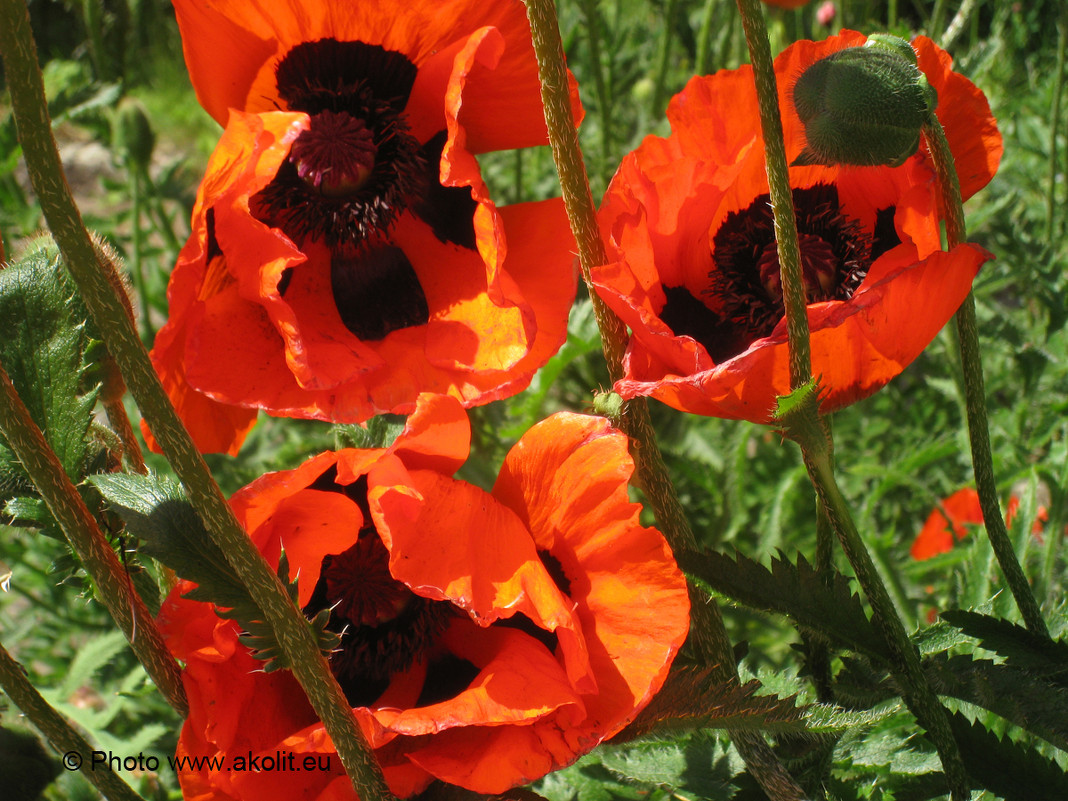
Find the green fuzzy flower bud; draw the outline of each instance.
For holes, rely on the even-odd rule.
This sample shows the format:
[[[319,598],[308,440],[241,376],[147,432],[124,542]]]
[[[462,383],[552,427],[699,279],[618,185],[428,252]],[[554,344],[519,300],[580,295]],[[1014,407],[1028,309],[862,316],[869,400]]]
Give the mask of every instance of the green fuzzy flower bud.
[[[793,164],[797,166],[817,165],[900,166],[918,150],[921,128],[937,106],[937,93],[917,66],[917,56],[909,43],[897,37],[881,34],[872,36],[866,45],[844,49],[815,62],[798,79],[793,89],[793,102],[805,129],[807,144]]]
[[[128,164],[145,171],[149,168],[156,141],[156,136],[142,104],[135,99],[127,97],[120,102],[114,120],[114,143],[118,151],[123,154]]]
[[[621,396],[614,392],[597,392],[594,397],[593,406],[595,413],[613,420],[618,420],[623,411],[623,400]]]

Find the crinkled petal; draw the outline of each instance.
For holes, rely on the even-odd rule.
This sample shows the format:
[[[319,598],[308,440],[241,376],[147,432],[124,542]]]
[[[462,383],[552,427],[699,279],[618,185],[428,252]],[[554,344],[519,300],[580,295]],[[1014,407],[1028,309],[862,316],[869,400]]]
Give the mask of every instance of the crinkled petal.
[[[565,728],[564,737],[576,754],[589,747],[589,739],[608,737],[623,727],[662,685],[672,658],[686,636],[689,625],[689,603],[685,580],[660,532],[638,524],[639,506],[629,501],[627,486],[633,468],[625,437],[602,418],[560,412],[531,428],[508,454],[492,493],[526,521],[540,548],[546,549],[560,564],[569,581],[569,596],[577,604],[598,692],[585,698],[587,717]]]

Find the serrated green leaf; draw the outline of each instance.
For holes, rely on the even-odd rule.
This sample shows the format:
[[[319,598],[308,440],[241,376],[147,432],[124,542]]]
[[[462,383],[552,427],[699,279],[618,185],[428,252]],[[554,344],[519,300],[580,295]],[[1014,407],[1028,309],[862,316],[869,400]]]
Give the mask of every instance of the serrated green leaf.
[[[950,723],[968,773],[982,787],[1010,801],[1034,801],[1038,799],[1068,799],[1068,774],[1058,765],[1033,750],[1005,739],[1001,739],[978,723],[971,723],[961,714],[951,714]]]
[[[978,660],[962,655],[947,658],[944,654],[924,661],[925,672],[937,694],[950,696],[993,712],[1010,722],[1068,752],[1068,688],[1054,685],[1028,670],[1021,669],[1009,663],[996,663],[990,660]]]
[[[685,667],[672,671],[659,692],[629,725],[615,737],[616,742],[635,739],[656,731],[710,728],[754,729],[775,731],[804,729],[803,710],[796,707],[793,698],[783,699],[773,695],[755,695],[762,685],[755,680],[742,685],[717,681],[713,668]]]
[[[1068,642],[1045,638],[1007,620],[964,610],[949,610],[939,615],[966,634],[978,640],[983,648],[994,652],[1005,659],[1006,663],[1038,675],[1060,687],[1068,688]]]
[[[788,616],[803,630],[839,645],[887,661],[892,657],[883,639],[870,622],[858,597],[851,591],[848,579],[836,572],[828,578],[818,573],[800,553],[794,566],[781,553],[772,559],[770,569],[736,551],[733,557],[721,553],[688,551],[676,555],[683,570],[716,591],[753,608]]]
[[[263,619],[247,590],[233,572],[223,554],[207,532],[178,483],[160,477],[119,474],[92,475],[89,480],[100,492],[123,521],[129,533],[143,542],[142,551],[173,570],[180,577],[195,582],[198,586],[188,597],[238,611],[240,616],[247,609],[251,614],[248,619]]]
[[[70,697],[80,686],[92,684],[93,676],[127,647],[126,637],[119,631],[111,631],[91,639],[79,648],[61,685],[56,689],[56,693],[63,698]]]
[[[860,710],[850,710],[826,704],[813,704],[804,708],[804,720],[807,730],[814,733],[835,734],[862,727],[868,727],[885,720],[897,712],[896,708],[890,707],[879,710],[870,709]]]
[[[88,340],[85,331],[85,317],[78,314],[73,285],[59,261],[44,250],[35,250],[20,261],[0,270],[0,359],[35,423],[40,427],[67,474],[77,482],[81,480],[87,449],[87,434],[95,401],[95,390],[81,395],[79,386],[84,368],[84,353]],[[7,448],[4,457],[11,458]]]
[[[41,527],[54,524],[54,519],[44,500],[40,497],[16,496],[8,500],[4,505],[4,513],[12,518],[16,522]]]
[[[359,448],[364,449],[390,447],[403,430],[407,420],[400,415],[385,414],[375,416],[362,425],[354,424],[335,425],[333,429],[338,448],[345,447]]]
[[[236,620],[244,631],[240,641],[254,651],[253,656],[267,661],[264,669],[268,671],[288,667],[284,651],[278,647],[272,628],[264,621],[265,615],[233,571],[221,550],[212,539],[177,483],[160,477],[119,474],[103,474],[90,477],[90,481],[122,519],[131,535],[142,541],[141,551],[169,567],[180,577],[196,583],[196,587],[183,597],[214,604],[219,617]],[[289,581],[287,556],[283,553],[279,561],[278,574],[292,599],[297,599],[297,580]]]
[[[655,786],[672,792],[683,791],[706,800],[732,798],[737,790],[730,781],[734,774],[726,751],[713,737],[697,737],[681,742],[655,742],[635,743],[626,747],[609,747],[596,752],[601,764],[626,783]]]

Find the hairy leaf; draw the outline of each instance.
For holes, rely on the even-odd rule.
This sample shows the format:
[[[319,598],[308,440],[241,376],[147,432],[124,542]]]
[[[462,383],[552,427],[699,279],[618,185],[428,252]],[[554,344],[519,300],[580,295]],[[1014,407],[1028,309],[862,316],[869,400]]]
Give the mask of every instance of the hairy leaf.
[[[34,421],[40,428],[69,476],[76,481],[81,480],[87,449],[87,438],[96,391],[81,394],[80,388],[88,339],[72,283],[58,259],[43,250],[35,250],[19,262],[0,270],[0,360]],[[5,444],[0,451],[0,459],[12,468],[16,462]]]
[[[141,551],[169,567],[180,577],[196,583],[197,587],[183,596],[194,600],[213,603],[219,616],[237,621],[243,630],[240,641],[252,650],[255,657],[265,662],[264,671],[288,668],[285,653],[278,644],[264,614],[230,566],[221,550],[212,539],[178,484],[160,477],[119,474],[96,475],[89,478],[124,522],[129,533],[143,542]],[[309,622],[324,654],[329,653],[338,643],[338,637],[324,628],[329,617],[320,615]],[[287,587],[292,601],[297,599],[297,579],[290,582],[288,561],[283,553],[278,566],[278,576]]]
[[[948,658],[941,656],[924,661],[925,671],[936,692],[962,700],[993,712],[1014,724],[1046,740],[1061,749],[1068,751],[1068,688],[1054,685],[1029,670],[1021,669],[1009,663],[1000,664],[989,660],[976,660],[964,655]]]
[[[792,564],[781,554],[772,558],[770,569],[736,552],[733,557],[721,553],[707,552],[683,552],[678,555],[678,561],[685,571],[714,590],[753,608],[788,616],[804,631],[827,639],[843,647],[870,655],[884,661],[890,659],[891,655],[882,638],[870,622],[858,597],[851,590],[847,578],[836,572],[828,579],[817,572],[802,555],[798,555],[797,564]]]
[[[1068,774],[1058,765],[1030,749],[999,737],[978,723],[970,722],[961,714],[954,714],[949,718],[969,775],[982,787],[1009,801],[1034,801],[1038,799],[1068,799]]]
[[[641,737],[653,731],[680,730],[702,728],[753,728],[763,730],[796,730],[804,728],[803,710],[796,707],[792,699],[782,699],[775,696],[758,696],[754,694],[761,686],[757,680],[741,685],[717,681],[713,668],[685,667],[672,672],[660,691],[633,721],[613,739],[617,743]]]
[[[1025,628],[1003,619],[963,610],[951,610],[942,613],[941,617],[970,636],[979,640],[983,648],[995,652],[1004,658],[1008,664],[1043,677],[1061,687],[1068,688],[1068,642],[1048,639],[1032,633]]]

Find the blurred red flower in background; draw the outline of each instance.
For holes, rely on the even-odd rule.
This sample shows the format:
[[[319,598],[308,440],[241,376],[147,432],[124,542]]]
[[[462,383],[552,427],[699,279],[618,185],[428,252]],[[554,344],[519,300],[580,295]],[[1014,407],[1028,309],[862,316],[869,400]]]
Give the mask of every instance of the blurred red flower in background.
[[[475,154],[546,143],[537,69],[522,1],[485,3],[472,0],[252,3],[175,1],[192,83],[204,108],[226,128],[198,192],[190,239],[179,256],[168,290],[170,317],[158,336],[151,356],[169,394],[202,451],[236,451],[261,408],[272,414],[359,423],[380,412],[409,413],[422,390],[451,395],[472,406],[519,392],[565,339],[567,314],[574,296],[573,240],[559,199],[498,208],[488,194]]]
[[[625,377],[615,385],[622,397],[652,396],[682,411],[768,423],[776,396],[789,392],[788,350],[757,103],[750,66],[692,79],[669,104],[670,137],[650,137],[625,158],[607,192],[600,212],[612,262],[593,271],[598,293],[634,332],[625,359]],[[940,250],[939,196],[928,154],[923,148],[899,167],[797,167],[790,169],[809,305],[813,372],[821,381],[823,412],[832,411],[871,394],[901,372],[926,346],[963,301],[987,252],[969,243],[946,253]],[[973,84],[951,71],[951,59],[927,38],[915,40],[920,67],[939,94],[938,112],[955,157],[966,199],[992,178],[1002,153],[1001,139],[985,98]],[[804,129],[789,99],[791,81],[817,60],[836,50],[865,43],[863,34],[847,31],[821,42],[796,42],[775,60],[788,161],[795,159],[805,145]]]
[[[235,494],[231,504],[255,543],[273,565],[284,548],[292,575],[299,575],[299,603],[309,616],[330,607],[332,628],[343,635],[329,661],[396,793],[404,797],[420,791],[436,778],[485,793],[501,792],[565,765],[626,725],[660,687],[689,627],[686,583],[660,533],[638,523],[639,507],[628,499],[627,484],[633,469],[625,438],[601,418],[560,412],[534,427],[510,450],[491,494],[451,477],[467,456],[470,430],[459,402],[442,396],[422,396],[404,432],[390,448],[322,453],[295,470],[267,474]],[[290,672],[265,673],[238,639],[238,625],[215,616],[212,606],[179,597],[192,586],[184,581],[164,603],[159,619],[174,655],[186,663],[184,678],[191,708],[178,745],[178,755],[235,757],[292,753],[300,765],[306,755],[334,754],[329,739]],[[187,768],[179,773],[186,799],[354,798],[336,758],[330,772],[234,772]]]
[[[944,500],[930,514],[910,549],[911,556],[917,560],[924,560],[951,550],[955,541],[960,541],[968,535],[969,527],[982,525],[984,521],[977,491],[970,486],[955,492]],[[1043,506],[1039,506],[1036,512],[1036,518],[1032,526],[1032,534],[1041,535],[1045,523],[1048,519],[1048,510]],[[1006,510],[1006,524],[1010,526],[1019,508],[1019,499],[1014,494],[1009,500]]]

